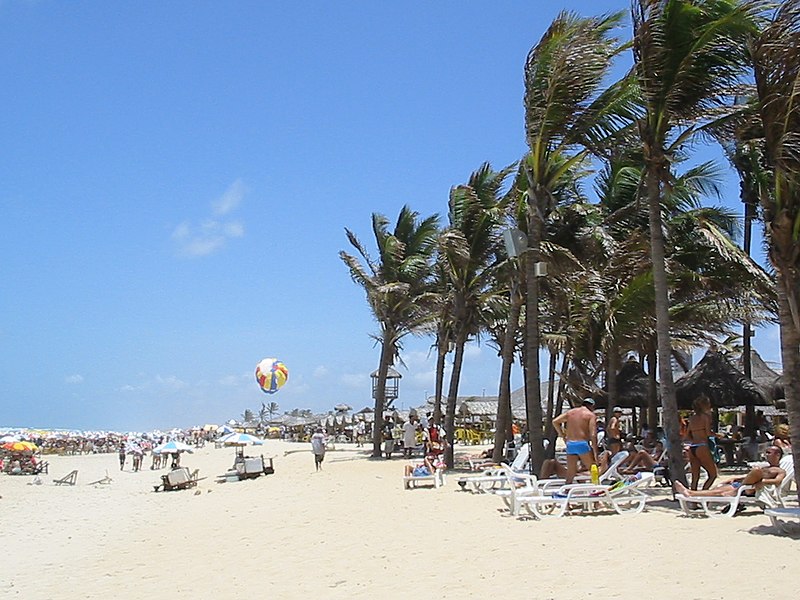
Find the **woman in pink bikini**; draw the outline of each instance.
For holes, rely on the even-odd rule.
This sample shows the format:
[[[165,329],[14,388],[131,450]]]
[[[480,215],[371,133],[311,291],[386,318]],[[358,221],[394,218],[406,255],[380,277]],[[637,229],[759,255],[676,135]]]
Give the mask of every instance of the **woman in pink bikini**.
[[[707,479],[702,488],[706,490],[710,488],[717,476],[717,469],[709,445],[709,438],[714,436],[711,427],[710,401],[706,396],[702,395],[694,400],[693,405],[694,413],[688,420],[685,442],[688,447],[688,453],[692,477],[691,490],[697,490],[699,481],[701,467],[707,472]]]

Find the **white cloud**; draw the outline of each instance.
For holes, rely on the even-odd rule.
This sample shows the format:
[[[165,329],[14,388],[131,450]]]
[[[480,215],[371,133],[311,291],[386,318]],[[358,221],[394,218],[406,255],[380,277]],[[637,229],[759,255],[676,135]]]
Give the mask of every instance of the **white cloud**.
[[[233,375],[229,375],[222,378],[218,381],[219,384],[226,387],[235,387],[239,385],[241,381],[241,378]]]
[[[155,378],[156,383],[168,388],[176,390],[185,388],[188,384],[175,376],[171,376],[163,377],[158,374]]]
[[[241,179],[236,179],[229,187],[217,200],[212,203],[212,208],[215,215],[223,215],[227,214],[236,208],[241,202],[247,190],[246,187]]]
[[[243,223],[238,220],[224,220],[219,218],[230,213],[236,209],[243,199],[246,189],[241,180],[236,180],[220,198],[211,204],[212,218],[207,218],[196,225],[190,221],[185,221],[177,225],[170,236],[176,246],[179,255],[187,257],[200,257],[209,255],[222,249],[229,240],[244,237],[245,229]]]
[[[313,373],[313,377],[315,378],[319,378],[323,377],[327,375],[329,371],[328,371],[327,367],[323,366],[319,366],[314,369]]]
[[[482,348],[475,344],[467,344],[464,349],[464,360],[472,360],[480,358],[482,352]]]
[[[83,382],[84,380],[83,376],[79,374],[74,374],[70,375],[65,378],[65,382],[68,384],[79,384]]]
[[[340,378],[340,382],[346,387],[357,389],[365,388],[368,383],[369,377],[365,374],[343,374]]]

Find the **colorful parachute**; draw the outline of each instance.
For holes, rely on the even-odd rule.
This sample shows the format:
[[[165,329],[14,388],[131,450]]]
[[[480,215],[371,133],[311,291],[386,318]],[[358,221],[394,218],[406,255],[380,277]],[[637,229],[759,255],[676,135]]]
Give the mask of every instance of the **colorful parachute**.
[[[255,373],[258,384],[265,393],[272,394],[278,391],[286,382],[288,378],[288,369],[282,362],[274,358],[266,358],[258,363]]]

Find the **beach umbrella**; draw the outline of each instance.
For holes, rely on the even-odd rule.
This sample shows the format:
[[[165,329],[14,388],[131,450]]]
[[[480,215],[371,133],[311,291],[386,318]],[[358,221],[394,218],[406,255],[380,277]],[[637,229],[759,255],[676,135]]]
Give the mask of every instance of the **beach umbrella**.
[[[8,442],[3,444],[2,448],[11,452],[33,452],[37,450],[37,446],[31,442],[23,441],[17,441],[13,442]]]
[[[176,440],[172,440],[154,448],[152,452],[157,454],[168,453],[166,454],[185,452],[193,453],[193,448],[187,444]]]
[[[249,434],[235,432],[217,440],[227,445],[243,446],[249,444],[259,444],[264,443],[262,439]]]
[[[20,441],[18,437],[11,434],[7,434],[2,437],[0,437],[0,444],[11,443],[15,442]]]
[[[752,405],[757,406],[766,406],[774,404],[767,390],[746,377],[721,353],[710,349],[703,358],[688,372],[675,381],[676,397],[679,409],[690,410],[694,399],[702,394],[708,397],[713,408],[719,408]]]

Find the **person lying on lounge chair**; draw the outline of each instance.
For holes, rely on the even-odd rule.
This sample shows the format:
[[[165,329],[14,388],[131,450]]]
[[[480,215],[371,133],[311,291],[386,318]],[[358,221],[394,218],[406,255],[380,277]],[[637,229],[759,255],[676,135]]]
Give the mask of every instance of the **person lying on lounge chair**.
[[[423,464],[413,465],[405,465],[405,476],[424,477],[430,476],[434,474],[436,469],[432,461],[432,457],[426,456],[424,459]]]
[[[677,480],[674,485],[676,493],[690,497],[724,497],[735,496],[739,488],[744,485],[752,485],[758,488],[768,485],[780,485],[787,473],[778,465],[784,453],[777,446],[771,446],[765,452],[769,465],[764,467],[756,467],[743,477],[736,478],[708,490],[690,490]],[[755,494],[746,494],[751,496]]]

